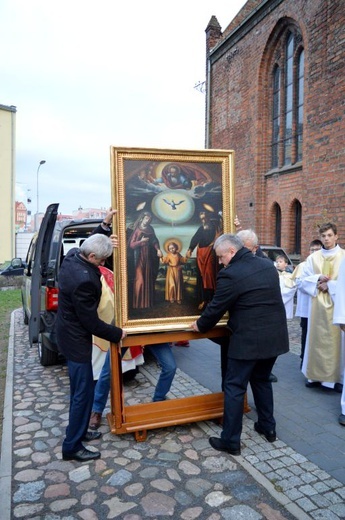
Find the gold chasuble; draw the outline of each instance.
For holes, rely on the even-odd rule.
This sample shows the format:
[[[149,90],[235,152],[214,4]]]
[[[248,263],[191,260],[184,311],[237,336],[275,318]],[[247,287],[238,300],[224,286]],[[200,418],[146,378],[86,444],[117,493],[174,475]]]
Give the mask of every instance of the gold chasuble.
[[[309,317],[310,322],[308,338],[308,360],[306,372],[306,377],[311,380],[326,382],[336,382],[340,381],[342,368],[341,363],[341,332],[340,327],[333,325],[333,315],[334,305],[330,294],[317,290],[317,295],[311,299],[311,307]],[[328,276],[333,280],[337,280],[340,264],[345,255],[345,250],[339,248],[337,252],[331,256],[323,256],[322,250],[316,252],[311,256],[314,274],[322,274]]]

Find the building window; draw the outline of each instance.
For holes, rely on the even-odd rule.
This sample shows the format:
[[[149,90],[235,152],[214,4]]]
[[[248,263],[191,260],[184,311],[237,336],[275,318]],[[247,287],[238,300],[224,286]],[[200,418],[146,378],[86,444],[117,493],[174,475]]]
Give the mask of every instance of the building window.
[[[273,76],[273,125],[272,152],[272,167],[277,168],[279,163],[278,162],[279,143],[280,127],[280,84],[281,78],[280,67],[276,66]]]
[[[302,160],[303,128],[304,79],[304,54],[301,37],[296,30],[289,29],[283,34],[276,50],[276,59],[273,66],[272,79],[272,122],[271,167],[276,168],[291,165]]]
[[[297,101],[296,126],[297,124],[296,133],[296,149],[297,161],[301,161],[302,159],[303,130],[303,117],[304,95],[304,53],[303,49],[300,53],[298,60],[297,88]]]
[[[293,207],[294,215],[294,253],[297,254],[301,254],[301,236],[302,214],[302,207],[299,201],[297,200],[296,200]]]
[[[274,206],[275,224],[275,244],[280,247],[281,245],[281,227],[282,221],[281,212],[281,208],[280,206],[277,202]]]
[[[293,97],[293,55],[294,39],[290,33],[286,46],[285,65],[285,110],[284,117],[285,121],[284,128],[284,165],[291,164],[291,151],[292,135],[292,131]]]

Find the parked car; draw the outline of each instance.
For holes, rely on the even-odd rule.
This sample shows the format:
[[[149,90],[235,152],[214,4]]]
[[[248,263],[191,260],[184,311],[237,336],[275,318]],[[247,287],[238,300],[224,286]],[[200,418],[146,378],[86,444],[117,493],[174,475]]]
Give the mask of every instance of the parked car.
[[[10,264],[2,270],[0,271],[0,275],[8,277],[15,276],[21,276],[24,274],[25,262],[24,264],[21,258],[13,258]]]
[[[22,293],[22,300],[24,316],[24,323],[29,325],[29,337],[30,345],[37,344],[40,363],[44,366],[57,364],[61,358],[57,348],[55,326],[58,304],[58,285],[60,265],[67,252],[74,247],[79,247],[84,240],[89,237],[95,228],[101,223],[101,219],[92,219],[57,221],[59,203],[55,203],[48,206],[39,230],[32,238],[27,255],[23,278]]]
[[[294,267],[293,263],[291,259],[284,249],[280,247],[272,245],[261,245],[260,243],[260,248],[264,254],[274,262],[275,262],[277,256],[282,255],[283,255],[287,258],[289,266],[293,271]]]

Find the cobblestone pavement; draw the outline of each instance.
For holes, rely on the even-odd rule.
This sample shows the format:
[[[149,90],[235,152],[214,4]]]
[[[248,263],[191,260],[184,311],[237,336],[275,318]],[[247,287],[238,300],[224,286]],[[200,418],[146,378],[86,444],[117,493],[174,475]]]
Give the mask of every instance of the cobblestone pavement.
[[[253,431],[253,421],[245,415],[242,438],[242,456],[234,457],[213,450],[208,443],[208,436],[220,434],[220,427],[212,421],[149,431],[145,442],[136,443],[132,435],[112,435],[104,417],[101,428],[103,438],[91,444],[102,452],[102,459],[91,463],[64,462],[61,457],[61,444],[68,417],[69,390],[66,366],[42,367],[38,362],[36,351],[28,348],[27,328],[22,325],[22,311],[13,312],[9,354],[8,375],[0,474],[0,519],[89,520],[118,518],[128,520],[179,518],[185,520],[257,520],[312,519],[333,520],[345,518],[345,486],[279,439],[271,444]],[[144,365],[135,380],[126,385],[125,398],[129,404],[151,400],[158,370],[153,361]],[[171,391],[171,398],[210,392],[179,369]],[[290,341],[298,350],[299,332],[296,327],[296,341]]]

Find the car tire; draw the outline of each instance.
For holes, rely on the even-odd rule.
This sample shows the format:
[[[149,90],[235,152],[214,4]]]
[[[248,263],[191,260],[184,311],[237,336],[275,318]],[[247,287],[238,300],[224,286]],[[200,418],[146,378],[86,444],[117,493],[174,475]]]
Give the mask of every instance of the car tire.
[[[59,364],[59,355],[58,353],[51,350],[44,344],[44,340],[42,334],[40,334],[38,340],[38,354],[41,366],[50,366]]]

